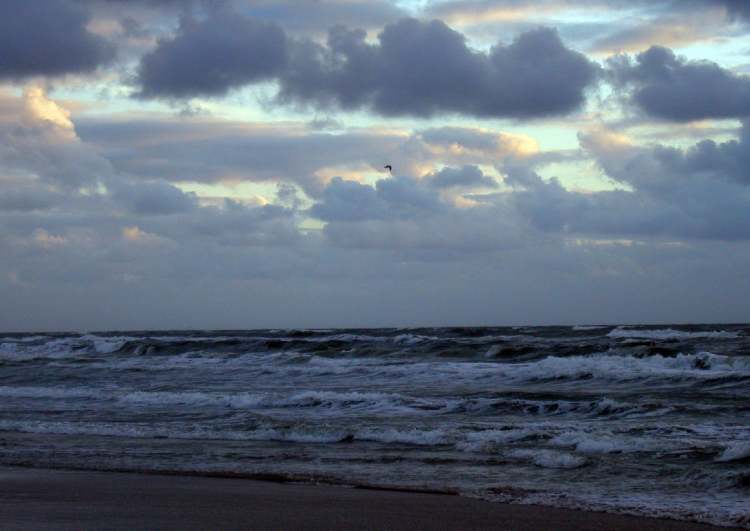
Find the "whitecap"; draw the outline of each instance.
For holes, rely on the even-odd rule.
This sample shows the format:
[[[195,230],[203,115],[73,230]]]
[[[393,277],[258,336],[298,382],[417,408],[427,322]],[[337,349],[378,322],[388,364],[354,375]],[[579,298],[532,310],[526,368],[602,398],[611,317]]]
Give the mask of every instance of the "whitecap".
[[[715,461],[724,462],[733,461],[750,458],[750,441],[733,442],[726,446],[723,452]]]
[[[705,331],[682,331],[671,329],[633,329],[621,327],[617,327],[608,333],[608,337],[617,338],[636,338],[662,340],[677,339],[731,339],[739,337],[737,333],[723,330]]]

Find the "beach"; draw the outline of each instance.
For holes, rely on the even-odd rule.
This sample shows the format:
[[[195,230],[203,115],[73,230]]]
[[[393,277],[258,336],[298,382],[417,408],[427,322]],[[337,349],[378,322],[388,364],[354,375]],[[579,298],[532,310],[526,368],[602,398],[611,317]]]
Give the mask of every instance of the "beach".
[[[703,524],[537,506],[494,503],[452,495],[349,488],[333,486],[288,484],[242,479],[105,472],[34,469],[5,467],[0,470],[0,519],[3,529],[10,530],[106,529],[110,530],[155,529],[265,529],[352,529],[405,530],[428,529],[597,530],[628,530],[703,531],[726,529]]]

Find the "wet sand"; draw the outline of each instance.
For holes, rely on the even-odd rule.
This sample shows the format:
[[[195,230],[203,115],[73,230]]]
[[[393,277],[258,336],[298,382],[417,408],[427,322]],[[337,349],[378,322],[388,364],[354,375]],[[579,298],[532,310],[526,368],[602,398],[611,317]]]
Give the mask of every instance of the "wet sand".
[[[0,468],[0,526],[4,530],[133,530],[137,529],[224,530],[244,529],[275,530],[307,529],[312,530],[349,529],[366,530],[445,530],[496,529],[542,531],[589,530],[690,531],[727,529],[700,524],[535,506],[499,504],[450,495],[357,489],[333,486],[286,484],[244,479],[150,475],[127,473],[49,470],[17,468]]]

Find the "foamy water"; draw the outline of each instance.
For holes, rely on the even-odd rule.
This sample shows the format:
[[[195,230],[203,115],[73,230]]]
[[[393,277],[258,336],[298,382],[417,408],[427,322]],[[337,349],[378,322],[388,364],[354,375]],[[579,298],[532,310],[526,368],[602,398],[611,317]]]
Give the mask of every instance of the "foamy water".
[[[84,468],[287,475],[294,478],[357,484],[445,489],[494,500],[588,508],[750,527],[750,336],[743,326],[593,327],[571,327],[390,330],[354,330],[49,334],[8,334],[0,338],[0,462],[5,464]]]

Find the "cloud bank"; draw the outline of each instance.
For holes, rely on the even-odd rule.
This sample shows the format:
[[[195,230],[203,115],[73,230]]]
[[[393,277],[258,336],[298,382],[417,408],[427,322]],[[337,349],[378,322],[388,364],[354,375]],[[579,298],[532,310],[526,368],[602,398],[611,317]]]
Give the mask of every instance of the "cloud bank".
[[[279,85],[277,101],[321,108],[368,109],[386,116],[431,116],[441,113],[456,113],[474,116],[527,118],[567,114],[583,105],[585,89],[597,79],[598,67],[581,54],[566,48],[554,30],[541,28],[521,34],[509,45],[498,44],[488,53],[474,51],[467,45],[465,37],[440,21],[422,21],[406,18],[385,27],[374,44],[367,42],[365,31],[338,26],[330,29],[325,46],[306,39],[292,39],[279,26],[258,22],[229,11],[220,11],[200,21],[184,20],[175,37],[161,40],[155,50],[143,57],[139,70],[140,98],[183,98],[193,96],[221,96],[233,89],[264,80],[275,80]]]

